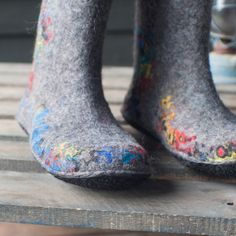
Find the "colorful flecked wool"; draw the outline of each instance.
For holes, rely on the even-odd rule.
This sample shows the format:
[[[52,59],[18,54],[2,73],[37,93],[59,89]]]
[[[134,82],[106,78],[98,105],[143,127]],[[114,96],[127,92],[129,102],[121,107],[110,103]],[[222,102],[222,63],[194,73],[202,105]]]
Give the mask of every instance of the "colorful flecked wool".
[[[100,0],[96,1],[86,0],[44,0],[41,8],[32,70],[24,97],[21,102],[17,118],[21,126],[29,135],[31,148],[35,158],[47,171],[60,179],[75,184],[96,188],[122,188],[141,181],[149,176],[149,169],[146,151],[125,131],[117,124],[104,98],[101,82],[101,62],[103,38],[111,2],[110,0]]]
[[[211,9],[211,1],[200,0],[196,1],[180,0],[154,1],[137,0],[137,7],[135,45],[135,71],[131,87],[126,97],[122,112],[125,118],[130,124],[160,140],[170,152],[187,165],[211,174],[224,175],[236,175],[236,118],[222,103],[213,84],[208,61],[208,51]]]

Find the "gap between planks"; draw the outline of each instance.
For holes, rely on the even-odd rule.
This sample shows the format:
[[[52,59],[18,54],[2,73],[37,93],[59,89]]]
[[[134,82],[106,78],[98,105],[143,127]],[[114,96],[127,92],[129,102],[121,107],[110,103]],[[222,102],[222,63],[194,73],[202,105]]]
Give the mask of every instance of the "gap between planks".
[[[0,119],[5,118],[14,118],[18,108],[20,100],[24,93],[24,88],[18,87],[0,87]],[[119,115],[120,117],[120,111],[126,92],[126,90],[122,89],[121,90],[117,89],[113,88],[115,89],[105,89],[104,93],[107,100],[115,116]],[[235,94],[220,94],[220,96],[226,106],[228,106],[232,112],[236,114],[236,92],[235,90]]]

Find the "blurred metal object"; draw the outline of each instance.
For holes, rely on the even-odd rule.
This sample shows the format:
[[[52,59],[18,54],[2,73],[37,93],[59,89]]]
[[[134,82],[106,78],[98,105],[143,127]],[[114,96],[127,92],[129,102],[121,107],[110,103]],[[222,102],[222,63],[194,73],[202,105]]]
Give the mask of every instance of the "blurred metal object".
[[[236,41],[236,0],[214,0],[212,10],[212,23],[211,34],[216,37],[220,38],[224,42],[229,43],[233,41]]]
[[[211,70],[213,77],[215,83],[236,83],[236,0],[213,0],[212,12],[211,35],[212,52],[210,54],[210,62]]]

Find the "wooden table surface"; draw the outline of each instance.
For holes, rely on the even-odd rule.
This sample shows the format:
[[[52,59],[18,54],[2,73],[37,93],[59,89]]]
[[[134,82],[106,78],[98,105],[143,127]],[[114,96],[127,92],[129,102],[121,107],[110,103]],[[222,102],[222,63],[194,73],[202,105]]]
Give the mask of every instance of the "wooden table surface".
[[[103,82],[105,91],[105,95],[115,116],[121,125],[135,136],[140,143],[148,150],[152,158],[153,175],[150,180],[135,188],[124,191],[96,191],[75,186],[61,181],[46,173],[33,158],[28,145],[28,138],[18,125],[14,118],[20,99],[24,91],[31,65],[25,64],[0,64],[0,222],[23,223],[57,226],[70,226],[75,227],[140,231],[208,235],[217,236],[236,235],[236,179],[221,179],[203,175],[181,165],[160,146],[158,142],[138,132],[125,123],[119,111],[132,75],[132,68],[105,68],[103,72],[104,76]],[[221,85],[217,87],[224,102],[232,111],[236,113],[236,85]]]

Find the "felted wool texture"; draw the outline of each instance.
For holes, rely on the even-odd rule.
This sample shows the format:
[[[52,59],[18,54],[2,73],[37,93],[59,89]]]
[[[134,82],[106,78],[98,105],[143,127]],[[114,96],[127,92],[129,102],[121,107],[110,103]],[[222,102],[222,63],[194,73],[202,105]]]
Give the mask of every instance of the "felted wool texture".
[[[35,157],[47,171],[61,178],[78,180],[82,178],[87,179],[99,176],[133,176],[146,176],[149,172],[145,150],[125,131],[117,124],[104,98],[101,81],[101,66],[102,48],[107,19],[111,3],[111,0],[72,0],[68,1],[60,0],[43,0],[39,20],[32,72],[29,79],[29,84],[21,103],[17,118],[21,126],[26,130],[30,137],[30,144]]]
[[[216,166],[225,166],[234,165],[236,158],[236,117],[224,106],[217,93],[213,83],[209,67],[208,54],[211,8],[211,1],[199,0],[195,1],[181,0],[168,0],[150,1],[138,0],[137,5],[135,44],[135,71],[132,83],[126,98],[122,113],[126,120],[140,129],[161,140],[168,150],[181,159],[200,167],[202,163],[209,167]],[[218,168],[222,174],[223,169]]]

